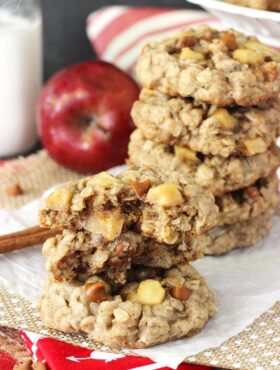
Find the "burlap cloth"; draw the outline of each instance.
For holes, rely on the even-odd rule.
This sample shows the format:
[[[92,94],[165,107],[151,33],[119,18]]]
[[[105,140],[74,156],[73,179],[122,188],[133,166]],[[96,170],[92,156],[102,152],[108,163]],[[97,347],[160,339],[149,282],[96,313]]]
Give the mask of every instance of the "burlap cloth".
[[[80,175],[59,165],[48,156],[45,150],[41,150],[36,154],[31,155],[26,158],[20,158],[16,160],[8,162],[0,169],[0,208],[13,209],[18,208],[38,197],[48,188],[55,184],[67,181],[81,177]],[[18,182],[23,191],[23,195],[13,196],[7,194],[7,189]]]
[[[211,348],[192,357],[186,358],[187,362],[202,364],[223,368],[249,370],[275,370],[280,368],[280,302],[277,302],[273,307],[264,313],[249,326],[237,335],[227,340],[219,347]],[[0,169],[0,208],[8,208],[13,209],[21,206],[42,194],[46,189],[55,184],[81,177],[76,173],[61,167],[48,157],[45,151],[41,151],[36,154],[10,162]],[[26,329],[71,343],[89,348],[96,348],[104,350],[104,347],[90,341],[83,335],[66,334],[44,327],[38,316],[35,308],[27,299],[11,294],[0,284],[0,324],[4,327]],[[7,347],[10,353],[20,353],[24,359],[27,354],[16,333],[11,330],[0,328],[0,348]],[[23,191],[23,195],[13,196],[7,195],[6,189],[15,182],[19,183]]]

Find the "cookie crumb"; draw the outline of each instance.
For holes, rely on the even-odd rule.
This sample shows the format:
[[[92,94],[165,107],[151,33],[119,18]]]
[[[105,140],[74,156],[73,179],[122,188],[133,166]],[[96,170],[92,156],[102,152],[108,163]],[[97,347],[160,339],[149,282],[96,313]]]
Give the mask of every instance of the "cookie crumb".
[[[19,183],[20,182],[14,182],[14,183],[10,185],[10,186],[6,188],[6,193],[11,196],[18,196],[23,194],[24,193]]]

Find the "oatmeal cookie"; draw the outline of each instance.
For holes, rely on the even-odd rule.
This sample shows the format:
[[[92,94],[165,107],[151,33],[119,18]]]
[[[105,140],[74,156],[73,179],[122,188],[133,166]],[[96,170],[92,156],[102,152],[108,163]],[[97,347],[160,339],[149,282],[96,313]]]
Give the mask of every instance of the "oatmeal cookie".
[[[141,131],[137,129],[132,133],[129,148],[129,165],[143,166],[155,169],[164,177],[170,181],[177,182],[182,184],[195,181],[199,185],[210,191],[215,195],[219,195],[254,184],[260,177],[267,177],[276,170],[280,163],[280,150],[275,146],[271,146],[269,150],[264,153],[248,157],[234,156],[227,158],[220,156],[206,156],[190,151],[178,151],[174,146],[162,144],[158,144],[150,140],[145,139]]]
[[[261,10],[265,10],[280,11],[280,4],[279,0],[225,0],[225,2],[229,2],[229,3],[237,5],[244,6]]]
[[[107,280],[118,284],[122,284],[126,283],[129,277],[132,264],[138,264],[141,259],[141,255],[145,255],[147,260],[144,266],[167,269],[183,262],[188,262],[196,259],[202,257],[203,251],[199,243],[192,245],[186,242],[170,246],[166,244],[156,242],[150,238],[146,238],[137,233],[131,231],[123,234],[112,242],[105,241],[100,234],[92,234],[83,232],[65,231],[63,233],[47,240],[44,244],[43,249],[43,253],[47,259],[47,270],[51,275],[51,279],[58,282],[65,281],[71,281],[80,278],[89,277],[98,273]]]
[[[234,249],[250,247],[265,236],[269,231],[272,225],[272,210],[269,209],[255,217],[237,222],[233,224],[225,224],[216,226],[204,233],[200,235],[189,237],[188,241],[189,249],[196,250],[199,245],[200,250],[203,250],[205,255],[219,255],[227,253]],[[133,260],[133,265],[141,265],[153,267],[157,265],[157,261],[154,261],[154,256],[156,256],[156,251],[153,251],[150,255],[145,253],[138,256]],[[151,243],[151,249],[153,246]]]
[[[91,278],[84,282],[62,283],[48,282],[38,305],[41,318],[46,326],[66,332],[84,332],[88,334],[89,338],[103,344],[113,347],[121,347],[142,348],[184,337],[191,336],[199,332],[216,312],[216,306],[213,293],[208,287],[205,281],[192,266],[185,264],[161,273],[153,279],[146,279],[129,283],[116,292],[113,292],[109,284],[97,276]]]
[[[182,147],[196,152],[200,152],[206,155],[219,155],[225,157],[232,155],[250,156],[265,152],[280,134],[280,122],[279,118],[280,110],[280,101],[272,101],[263,106],[251,107],[230,107],[227,109],[210,105],[205,105],[197,104],[190,99],[186,99],[177,97],[169,97],[154,90],[143,89],[139,100],[134,103],[132,111],[132,116],[136,125],[147,139],[160,143],[174,145],[178,145],[178,151]]]
[[[85,178],[79,181],[69,183],[57,189],[46,198],[39,212],[39,218],[41,226],[46,227],[87,231],[96,234],[102,234],[103,238],[109,241],[113,241],[129,228],[135,227],[144,236],[153,238],[159,242],[170,244],[179,243],[189,234],[202,232],[217,224],[218,208],[215,204],[213,195],[195,184],[182,186],[163,181],[153,170],[143,170],[127,171],[115,177],[104,172],[94,176]]]
[[[261,104],[273,98],[277,97],[280,91],[280,54],[275,50],[259,42],[257,38],[248,36],[233,30],[228,30],[219,32],[206,26],[200,26],[195,29],[185,29],[168,38],[158,41],[148,42],[143,49],[137,65],[137,73],[141,83],[144,87],[157,90],[171,96],[191,97],[200,102],[224,106],[236,104],[242,106],[249,106]]]
[[[198,243],[202,245],[205,251],[205,254],[216,255],[224,254],[236,248],[243,248],[252,246],[266,235],[269,231],[272,225],[272,214],[271,210],[263,213],[254,218],[239,222],[235,224],[221,226],[217,226],[208,231],[205,235],[194,238],[194,244]]]
[[[168,245],[143,236],[133,231],[127,231],[111,242],[105,241],[101,234],[93,234],[81,231],[70,231],[66,230],[61,234],[48,239],[43,245],[43,253],[47,258],[47,269],[54,281],[71,281],[80,277],[88,277],[100,273],[106,280],[120,284],[126,283],[129,276],[129,272],[133,265],[142,265],[148,267],[168,269],[180,263],[189,262],[202,257],[206,248],[218,246],[222,243],[226,231],[222,232],[222,225],[234,224],[253,219],[277,205],[279,199],[277,194],[278,180],[276,174],[270,178],[261,179],[254,185],[216,198],[216,203],[219,207],[220,215],[218,223],[220,225],[197,237],[187,237],[182,244]],[[226,243],[229,248],[236,243],[229,232],[229,237],[233,243]],[[213,239],[212,235],[222,235],[220,239],[218,237]],[[236,231],[235,224],[232,229]],[[227,230],[227,226],[223,229]]]
[[[261,179],[253,186],[215,198],[220,211],[219,225],[200,236],[187,238],[184,243],[170,246],[163,243],[158,243],[130,230],[111,242],[105,241],[101,234],[92,234],[80,231],[65,231],[61,234],[47,240],[43,247],[43,253],[47,258],[47,269],[55,281],[70,281],[74,279],[91,276],[98,273],[108,280],[123,285],[127,280],[132,265],[140,265],[157,268],[169,268],[179,263],[193,260],[202,256],[205,249],[209,254],[209,248],[212,248],[214,255],[216,250],[225,249],[223,253],[241,245],[248,234],[243,232],[239,235],[239,229],[248,231],[251,237],[250,219],[258,220],[257,216],[261,215],[260,220],[264,219],[262,213],[277,205],[278,199],[277,192],[278,181],[276,175],[269,178]],[[267,228],[265,223],[263,228],[257,227],[260,234]],[[246,220],[250,222],[248,227],[247,226]],[[252,244],[250,237],[248,244]],[[235,224],[231,226],[225,224]],[[255,238],[259,238],[258,233]]]
[[[259,179],[256,183],[251,186],[244,188],[216,197],[216,203],[219,207],[220,217],[218,223],[219,225],[230,224],[234,224],[238,222],[247,220],[256,217],[262,213],[272,208],[275,208],[279,202],[278,188],[279,182],[277,175],[275,174],[269,177]]]

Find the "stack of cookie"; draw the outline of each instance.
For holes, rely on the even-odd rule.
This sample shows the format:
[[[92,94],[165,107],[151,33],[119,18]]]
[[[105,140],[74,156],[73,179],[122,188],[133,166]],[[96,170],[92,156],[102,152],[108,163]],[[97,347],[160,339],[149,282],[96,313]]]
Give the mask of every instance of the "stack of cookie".
[[[138,167],[144,166],[157,170],[164,178],[174,182],[185,183],[195,182],[213,193],[220,211],[220,219],[217,226],[205,234],[205,251],[210,254],[221,254],[237,247],[249,246],[265,235],[271,226],[272,210],[278,202],[277,192],[278,180],[275,172],[279,164],[280,156],[275,141],[280,132],[280,104],[279,100],[280,82],[280,53],[261,43],[254,37],[248,37],[233,30],[219,32],[203,25],[195,29],[184,30],[167,39],[147,43],[144,47],[137,66],[138,76],[144,87],[138,100],[134,105],[132,114],[137,130],[132,134],[129,149],[129,163]]]
[[[163,181],[154,171],[142,169],[123,173],[116,177],[103,173],[74,182],[69,183],[57,189],[45,199],[39,214],[41,226],[54,228],[61,230],[58,235],[47,240],[43,248],[43,252],[47,259],[48,280],[39,303],[39,310],[42,320],[47,326],[67,332],[86,332],[91,339],[113,347],[145,347],[186,336],[191,336],[201,330],[216,310],[213,294],[204,280],[189,263],[203,255],[203,242],[200,235],[217,223],[219,213],[212,194],[195,185],[182,186]]]

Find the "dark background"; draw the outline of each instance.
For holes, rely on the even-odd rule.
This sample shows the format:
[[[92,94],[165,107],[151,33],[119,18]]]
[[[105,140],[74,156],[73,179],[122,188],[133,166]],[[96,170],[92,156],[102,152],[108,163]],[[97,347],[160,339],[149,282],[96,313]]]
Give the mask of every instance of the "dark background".
[[[153,0],[131,1],[112,1],[90,0],[42,0],[43,17],[44,27],[44,77],[46,81],[53,73],[66,66],[84,60],[92,58],[94,54],[85,32],[85,21],[87,17],[91,12],[100,8],[106,5],[122,5],[145,6],[166,6],[192,8],[196,7],[183,0]]]

